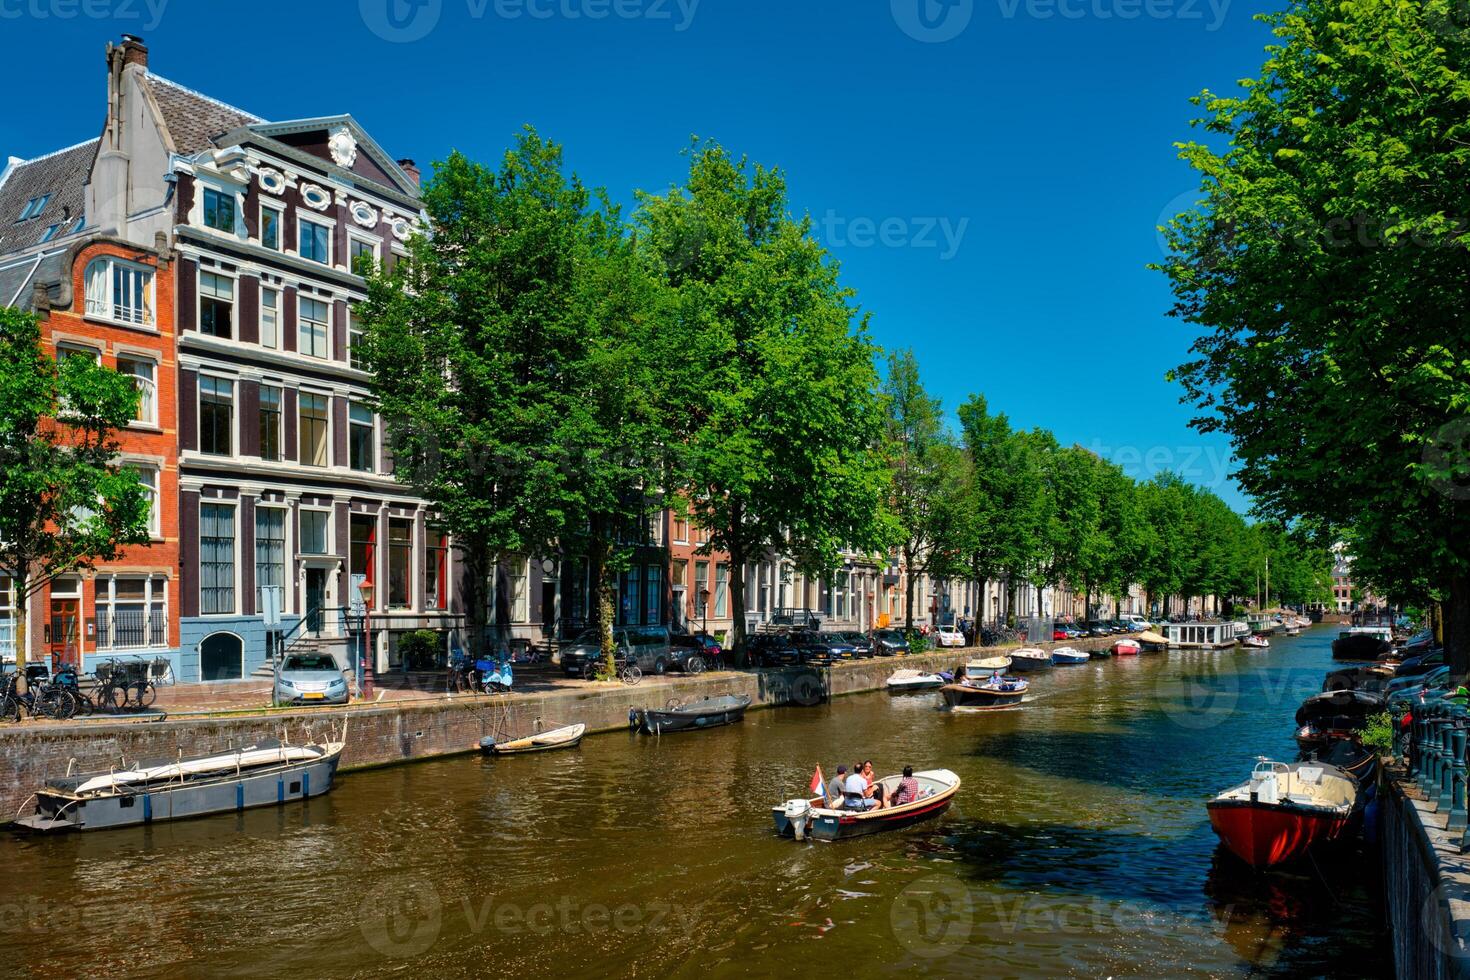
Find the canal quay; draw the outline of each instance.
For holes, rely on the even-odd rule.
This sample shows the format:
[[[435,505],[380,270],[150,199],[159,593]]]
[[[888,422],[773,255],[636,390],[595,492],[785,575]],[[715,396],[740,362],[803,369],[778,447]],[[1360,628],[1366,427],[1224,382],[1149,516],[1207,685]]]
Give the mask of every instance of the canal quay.
[[[1253,875],[1218,847],[1203,804],[1222,788],[1240,781],[1258,754],[1291,759],[1294,711],[1331,666],[1332,627],[1320,626],[1261,651],[1185,652],[1103,660],[1033,675],[1033,695],[1022,709],[981,715],[945,712],[937,694],[860,693],[811,707],[751,711],[740,725],[662,738],[615,732],[587,739],[578,750],[517,758],[456,757],[343,774],[331,794],[302,804],[132,830],[4,841],[8,891],[1,921],[9,962],[30,976],[480,975],[490,970],[520,976],[725,976],[846,972],[940,976],[1391,976],[1376,852],[1352,850],[1293,872]],[[803,793],[814,769],[871,758],[879,770],[949,767],[964,780],[953,808],[942,819],[902,832],[836,843],[796,843],[772,834],[770,806]]]

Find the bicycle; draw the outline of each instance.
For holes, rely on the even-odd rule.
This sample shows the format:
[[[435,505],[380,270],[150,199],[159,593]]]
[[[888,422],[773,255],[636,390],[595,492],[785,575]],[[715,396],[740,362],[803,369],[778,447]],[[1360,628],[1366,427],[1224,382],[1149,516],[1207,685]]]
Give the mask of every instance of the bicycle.
[[[628,686],[635,686],[641,681],[643,674],[637,664],[630,659],[618,658],[615,662],[617,679]],[[583,667],[582,675],[584,680],[592,681],[602,679],[603,675],[604,661],[600,660],[588,661]]]
[[[63,664],[57,671],[53,682],[66,691],[76,703],[75,714],[79,716],[91,716],[96,712],[97,706],[91,697],[82,691],[76,669],[73,665]]]
[[[446,684],[448,692],[452,694],[471,693],[479,692],[481,686],[480,675],[473,662],[465,659],[450,662],[448,667]]]
[[[8,675],[5,693],[0,698],[0,719],[15,722],[20,722],[22,709],[31,717],[44,717],[56,720],[65,720],[76,714],[77,702],[66,689],[42,680],[28,681],[26,693],[22,694],[18,692],[18,674]]]
[[[98,665],[96,673],[99,683],[96,701],[108,710],[116,712],[145,710],[156,701],[157,689],[148,677],[149,671],[148,664],[110,660]]]

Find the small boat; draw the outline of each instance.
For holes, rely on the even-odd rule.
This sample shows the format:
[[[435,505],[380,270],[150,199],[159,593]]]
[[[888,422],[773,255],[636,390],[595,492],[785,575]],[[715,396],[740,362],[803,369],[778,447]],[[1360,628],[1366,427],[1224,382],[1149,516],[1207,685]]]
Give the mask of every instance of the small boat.
[[[1013,707],[1019,705],[1029,689],[1029,681],[998,674],[981,681],[974,682],[968,681],[947,685],[940,690],[949,708],[968,708],[991,709]]]
[[[1375,661],[1392,650],[1392,631],[1387,627],[1354,627],[1340,633],[1332,644],[1333,659],[1344,660]]]
[[[644,734],[659,734],[719,727],[741,721],[751,702],[750,697],[743,695],[721,695],[687,703],[672,700],[662,709],[648,709],[632,712],[631,724]]]
[[[1303,628],[1294,624],[1285,625],[1284,632],[1286,636],[1292,637],[1301,635]]]
[[[1052,656],[1045,651],[1034,648],[1024,648],[1014,651],[1010,656],[1010,669],[1020,672],[1048,669],[1053,665]]]
[[[1169,646],[1169,638],[1150,630],[1139,633],[1135,638],[1142,645],[1145,652],[1162,652]]]
[[[1347,833],[1357,805],[1359,793],[1358,781],[1344,771],[1317,761],[1287,764],[1262,759],[1257,763],[1249,780],[1218,795],[1207,806],[1212,827],[1228,848],[1246,863],[1258,869],[1277,865],[1301,855],[1315,843],[1339,839]]]
[[[574,724],[515,739],[497,740],[493,735],[482,739],[480,743],[480,749],[488,754],[499,755],[509,755],[524,754],[576,747],[583,738],[586,728],[585,724]]]
[[[1270,644],[1268,639],[1264,635],[1258,634],[1253,634],[1241,638],[1239,642],[1242,647],[1256,649],[1264,649],[1269,648]]]
[[[1091,659],[1089,654],[1071,647],[1061,647],[1052,651],[1052,662],[1056,665],[1073,665],[1087,663]]]
[[[833,841],[904,828],[942,815],[949,807],[961,784],[960,778],[951,771],[942,769],[914,773],[913,777],[919,784],[919,797],[914,802],[878,810],[860,811],[829,808],[824,797],[794,799],[771,809],[777,835],[803,840],[809,837],[819,840]],[[893,775],[880,780],[888,797],[896,792],[901,776]]]
[[[1007,656],[999,656],[968,662],[965,666],[965,676],[972,678],[982,678],[991,676],[998,673],[1002,674],[1012,666],[1012,659]]]
[[[301,801],[330,791],[346,743],[342,741],[293,746],[269,738],[246,748],[217,754],[146,765],[134,764],[103,773],[83,774],[50,780],[35,794],[34,812],[13,822],[22,831],[41,833],[114,829]]]
[[[1322,690],[1325,692],[1347,690],[1354,690],[1377,694],[1383,694],[1387,691],[1389,683],[1395,677],[1393,669],[1385,666],[1374,665],[1343,668],[1329,672],[1325,677]]]
[[[1294,737],[1301,752],[1322,751],[1339,741],[1356,740],[1360,731],[1365,727],[1370,717],[1386,710],[1386,700],[1383,694],[1358,689],[1325,691],[1306,699],[1297,711],[1295,718],[1298,727]]]
[[[1136,640],[1132,639],[1122,639],[1113,644],[1112,651],[1117,656],[1135,656],[1141,653],[1142,649],[1142,645]]]
[[[888,679],[886,685],[888,690],[893,693],[901,693],[913,691],[934,690],[942,687],[948,682],[945,676],[939,673],[927,673],[922,671],[910,669],[902,669],[894,672]]]
[[[1110,646],[1104,647],[1094,648],[1088,652],[1090,659],[1105,659],[1114,657],[1114,649]]]

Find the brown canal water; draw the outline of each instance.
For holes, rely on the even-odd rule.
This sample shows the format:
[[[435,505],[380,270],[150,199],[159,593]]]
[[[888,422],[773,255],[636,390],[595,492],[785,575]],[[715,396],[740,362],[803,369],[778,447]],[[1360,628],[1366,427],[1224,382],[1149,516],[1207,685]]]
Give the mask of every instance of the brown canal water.
[[[1245,778],[1256,755],[1290,756],[1294,708],[1320,686],[1333,630],[1321,626],[1298,638],[1275,639],[1269,652],[1181,653],[1105,661],[1033,675],[1034,698],[1020,710],[984,715],[945,713],[934,694],[847,697],[825,707],[756,712],[735,728],[663,737],[599,736],[575,751],[501,760],[472,757],[345,775],[330,796],[302,805],[139,830],[5,842],[5,887],[0,903],[0,975],[21,976],[618,976],[1113,976],[1388,976],[1372,852],[1345,851],[1291,871],[1255,877],[1218,849],[1203,804],[1212,793]],[[817,764],[827,773],[863,757],[880,769],[951,767],[965,780],[954,808],[941,820],[902,832],[841,843],[797,843],[772,836],[770,806],[802,792]]]

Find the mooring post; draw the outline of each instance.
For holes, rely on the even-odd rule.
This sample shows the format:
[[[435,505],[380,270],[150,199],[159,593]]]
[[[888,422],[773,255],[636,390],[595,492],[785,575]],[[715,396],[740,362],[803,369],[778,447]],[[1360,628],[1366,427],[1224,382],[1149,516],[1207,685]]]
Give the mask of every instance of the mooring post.
[[[1465,707],[1457,705],[1452,712],[1455,724],[1452,733],[1452,794],[1446,832],[1452,835],[1463,835],[1467,827],[1466,778],[1467,711]]]
[[[1438,789],[1437,804],[1438,812],[1448,814],[1451,808],[1453,796],[1455,754],[1454,749],[1454,736],[1457,725],[1455,714],[1456,706],[1449,706],[1441,732],[1443,760],[1440,785]]]

